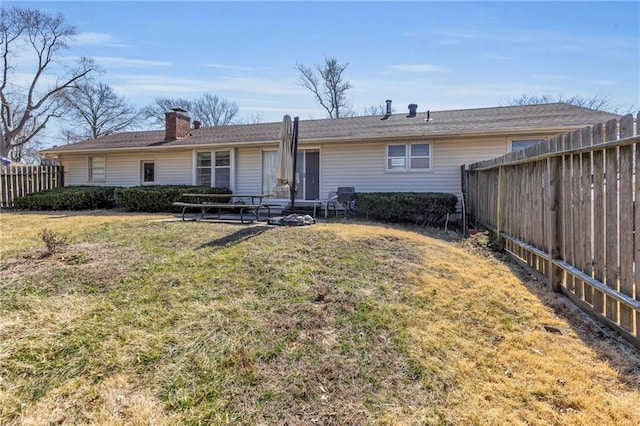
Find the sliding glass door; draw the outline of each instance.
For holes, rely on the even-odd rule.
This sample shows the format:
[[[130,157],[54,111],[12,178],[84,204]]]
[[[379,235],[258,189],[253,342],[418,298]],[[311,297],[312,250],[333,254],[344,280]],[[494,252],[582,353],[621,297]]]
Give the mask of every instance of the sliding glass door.
[[[297,192],[296,199],[309,200],[314,200],[319,198],[319,160],[320,158],[318,149],[310,149],[308,150],[299,150],[297,155],[296,176],[296,182]],[[278,151],[263,151],[262,156],[262,183],[263,193],[274,194],[276,185],[275,174],[275,170],[277,162]]]

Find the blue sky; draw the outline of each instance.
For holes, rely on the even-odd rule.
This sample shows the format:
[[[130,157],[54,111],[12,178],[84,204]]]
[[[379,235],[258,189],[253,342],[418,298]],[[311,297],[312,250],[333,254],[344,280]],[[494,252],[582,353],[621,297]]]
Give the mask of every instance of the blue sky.
[[[100,78],[133,104],[143,107],[157,97],[195,98],[206,92],[237,102],[241,118],[260,113],[264,121],[280,121],[284,113],[304,119],[326,117],[307,90],[298,86],[297,62],[309,65],[323,61],[325,55],[350,64],[343,75],[354,85],[348,96],[356,111],[392,98],[396,112],[405,112],[409,103],[419,104],[419,111],[504,105],[520,95],[559,95],[606,96],[622,108],[640,107],[640,2],[424,2],[330,2],[106,1],[3,1],[4,6],[16,4],[64,14],[80,33],[73,48],[64,55],[91,55],[106,71]]]

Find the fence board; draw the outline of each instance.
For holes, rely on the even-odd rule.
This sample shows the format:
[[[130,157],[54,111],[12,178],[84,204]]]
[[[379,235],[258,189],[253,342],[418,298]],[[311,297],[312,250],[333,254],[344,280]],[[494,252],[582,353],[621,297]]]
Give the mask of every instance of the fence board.
[[[581,199],[582,195],[581,186],[581,172],[582,158],[581,154],[575,154],[571,156],[572,158],[572,207],[573,247],[573,252],[574,256],[573,263],[580,270],[584,270],[584,232],[581,226]],[[584,285],[581,280],[576,280],[575,285],[575,291],[576,295],[579,299],[583,299]],[[581,132],[575,131],[573,134],[572,148],[577,148],[582,146],[581,137]]]
[[[634,247],[635,259],[634,257],[635,271],[635,299],[640,301],[640,143],[636,143],[634,146],[635,154],[635,172],[634,215],[634,230],[635,236]],[[636,336],[640,336],[640,313],[635,312]],[[640,137],[640,112],[638,112],[636,119],[636,124],[635,135]]]
[[[63,174],[62,167],[58,166],[4,166],[0,168],[0,207],[12,207],[15,199],[28,194],[58,187],[63,186]]]
[[[506,249],[549,278],[550,289],[563,291],[580,306],[593,312],[607,324],[640,347],[640,196],[640,112],[634,129],[633,116],[624,116],[618,125],[617,120],[552,137],[547,143],[538,145],[494,159],[470,165],[467,172],[469,181],[478,183],[475,201],[479,208],[470,211],[492,224],[499,218]],[[504,171],[498,180],[498,165]],[[488,204],[482,201],[487,198],[492,201]]]
[[[614,290],[618,290],[617,274],[618,272],[618,226],[617,171],[617,147],[605,149],[605,201],[606,207],[605,238],[606,242],[605,249],[605,282],[607,286]],[[613,298],[607,298],[606,309],[606,316],[613,322],[618,322],[618,304]],[[605,141],[614,140],[616,136],[617,126],[617,122],[615,120],[605,123]]]
[[[564,217],[565,217],[565,237],[563,240],[565,243],[566,256],[565,261],[570,264],[575,264],[574,249],[574,233],[573,235],[574,222],[572,213],[573,211],[573,194],[572,187],[573,183],[572,168],[572,155],[564,155],[563,176],[564,187],[563,196],[566,201]],[[564,140],[565,149],[573,147],[573,133],[565,134],[565,142]],[[572,292],[575,291],[573,275],[571,275],[567,277],[566,287]]]
[[[581,154],[581,188],[580,223],[583,235],[582,260],[583,261],[582,270],[587,275],[592,276],[592,212],[592,152],[586,152]],[[583,147],[587,147],[592,145],[592,134],[591,127],[587,127],[581,130],[581,139]],[[584,299],[588,304],[593,304],[593,290],[591,286],[584,286]]]
[[[628,296],[634,297],[633,274],[633,246],[634,242],[633,211],[633,150],[633,146],[620,147],[619,154],[620,158],[619,183],[619,241],[620,271],[619,284],[620,292]],[[633,332],[634,322],[633,315],[633,311],[622,304],[620,307],[620,325],[625,328]]]
[[[605,212],[606,208],[604,199],[604,150],[598,149],[593,152],[593,251],[594,255],[593,262],[593,276],[600,282],[605,282],[605,238],[604,234],[605,226]],[[593,306],[594,310],[600,314],[605,314],[604,303],[605,297],[603,293],[594,288]],[[604,142],[604,126],[600,124],[593,127],[593,144],[597,145]]]

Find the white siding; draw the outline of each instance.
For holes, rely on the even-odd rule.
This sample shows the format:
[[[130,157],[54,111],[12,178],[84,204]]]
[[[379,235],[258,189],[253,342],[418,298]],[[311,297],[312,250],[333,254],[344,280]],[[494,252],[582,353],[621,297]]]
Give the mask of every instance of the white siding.
[[[140,173],[141,161],[155,161],[155,184],[192,184],[193,180],[192,165],[193,151],[181,151],[177,152],[147,153],[111,153],[94,155],[106,155],[106,182],[89,182],[88,177],[88,155],[69,154],[62,156],[61,160],[64,167],[65,177],[65,185],[94,185],[117,186],[136,186],[141,184]]]
[[[250,147],[252,148],[241,148],[236,151],[236,189],[232,192],[246,194],[262,192],[262,148]]]
[[[495,157],[507,152],[509,138],[505,136],[489,138],[411,141],[410,143],[430,143],[432,148],[432,170],[427,172],[385,172],[385,157],[386,143],[340,143],[324,144],[320,146],[320,186],[321,198],[326,199],[330,191],[335,191],[340,186],[354,186],[358,192],[387,192],[400,191],[461,193],[460,170],[461,165]],[[193,184],[194,150],[180,150],[168,152],[151,152],[106,153],[106,183],[88,182],[88,155],[64,154],[61,159],[65,169],[65,185],[92,185],[135,186],[140,185],[140,162],[144,160],[155,160],[155,184]],[[235,187],[231,189],[237,193],[262,193],[262,150],[275,147],[242,147],[235,150]]]
[[[321,150],[321,196],[325,199],[330,191],[335,191],[340,186],[354,186],[357,192],[391,192],[395,191],[406,192],[447,192],[457,194],[461,193],[460,165],[491,158],[505,154],[507,147],[507,137],[467,140],[410,141],[413,143],[430,143],[432,147],[432,170],[424,172],[385,172],[385,157],[386,143],[366,144],[335,144],[323,146]]]

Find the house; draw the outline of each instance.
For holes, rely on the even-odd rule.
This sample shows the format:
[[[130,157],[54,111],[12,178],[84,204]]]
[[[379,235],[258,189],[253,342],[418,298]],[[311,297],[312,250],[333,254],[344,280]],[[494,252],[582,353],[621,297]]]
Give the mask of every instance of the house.
[[[620,117],[614,114],[561,103],[536,105],[418,112],[416,104],[411,103],[409,113],[334,119],[300,120],[297,168],[298,198],[306,200],[324,199],[339,186],[355,187],[357,192],[426,191],[461,194],[461,165],[497,157],[511,150],[520,149],[554,135]],[[54,147],[41,151],[42,156],[57,159],[64,167],[64,181],[66,185],[95,185],[128,186],[159,184],[207,185],[230,188],[234,193],[275,193],[275,173],[281,123],[263,123],[204,128],[197,121],[192,124],[185,111],[177,110],[166,113],[166,130],[120,133],[72,144]]]

